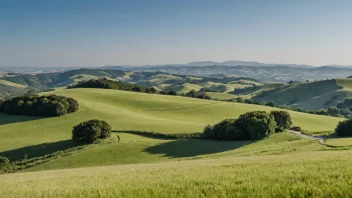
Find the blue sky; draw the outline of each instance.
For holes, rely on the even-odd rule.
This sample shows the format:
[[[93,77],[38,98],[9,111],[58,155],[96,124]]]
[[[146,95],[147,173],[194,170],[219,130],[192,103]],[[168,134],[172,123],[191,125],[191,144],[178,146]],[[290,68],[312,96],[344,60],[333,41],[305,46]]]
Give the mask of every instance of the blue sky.
[[[268,63],[302,63],[314,65],[340,64],[345,65],[352,65],[352,1],[302,0],[287,1],[283,0],[212,0],[129,0],[123,1],[111,0],[0,0],[0,66],[82,66],[121,65],[135,65],[181,63],[205,60],[219,61],[234,60],[250,60]]]

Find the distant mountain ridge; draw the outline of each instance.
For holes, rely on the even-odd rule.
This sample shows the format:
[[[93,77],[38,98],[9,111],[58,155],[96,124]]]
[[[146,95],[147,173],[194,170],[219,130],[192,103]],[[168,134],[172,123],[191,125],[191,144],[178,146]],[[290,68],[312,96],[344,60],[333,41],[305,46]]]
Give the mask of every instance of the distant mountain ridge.
[[[103,67],[104,69],[113,70],[118,70],[138,72],[161,72],[180,75],[210,76],[238,76],[250,78],[254,78],[264,82],[287,82],[292,80],[295,81],[307,81],[337,78],[345,78],[352,75],[352,68],[346,67],[333,67],[329,66],[315,67],[303,67],[281,66],[212,66],[170,66],[153,66],[127,67],[115,66]]]
[[[296,67],[311,68],[315,66],[313,66],[302,64],[286,64],[266,63],[262,63],[254,61],[243,61],[235,60],[232,60],[228,61],[221,62],[209,61],[201,61],[191,62],[183,64],[166,64],[146,65],[108,65],[103,67],[103,68],[116,67],[120,67],[124,68],[129,67],[151,67],[170,66],[285,66]]]

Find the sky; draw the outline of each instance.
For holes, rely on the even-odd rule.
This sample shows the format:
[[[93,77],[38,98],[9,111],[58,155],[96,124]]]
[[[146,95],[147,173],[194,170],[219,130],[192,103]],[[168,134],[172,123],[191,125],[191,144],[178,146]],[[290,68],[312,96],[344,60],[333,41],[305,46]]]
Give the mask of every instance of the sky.
[[[267,63],[284,63],[307,64],[318,66],[331,64],[342,65],[352,65],[352,1],[348,0],[239,0],[124,0],[0,0],[0,66],[78,66],[82,67],[112,65],[139,65],[185,63],[195,61],[217,61],[238,60],[257,61]]]

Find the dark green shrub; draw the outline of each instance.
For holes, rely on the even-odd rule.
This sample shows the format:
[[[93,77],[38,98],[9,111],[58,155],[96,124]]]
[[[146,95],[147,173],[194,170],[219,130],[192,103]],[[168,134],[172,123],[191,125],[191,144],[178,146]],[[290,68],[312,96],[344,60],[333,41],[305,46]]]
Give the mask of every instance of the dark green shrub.
[[[96,141],[98,139],[104,139],[111,136],[111,127],[107,122],[100,120],[90,120],[81,123],[75,126],[74,127],[72,133],[72,139],[75,141],[81,142],[92,143]]]
[[[291,130],[296,131],[302,132],[303,131],[301,127],[298,126],[294,126],[290,128]]]
[[[244,103],[245,100],[241,97],[239,97],[235,99],[236,101],[236,102],[240,103]]]
[[[235,124],[236,128],[244,134],[246,139],[255,140],[263,138],[268,136],[272,133],[275,132],[276,124],[273,115],[271,115],[264,111],[253,111],[255,112],[250,112],[240,115],[240,117],[236,120]]]
[[[292,124],[292,120],[290,114],[286,111],[280,111],[276,110],[278,111],[271,111],[271,113],[269,114],[273,115],[276,123],[276,127],[275,131],[278,132],[282,132],[286,129],[290,128]]]
[[[254,101],[251,99],[245,99],[244,103],[250,104],[254,104]]]
[[[335,132],[337,135],[337,136],[341,137],[345,137],[352,136],[352,119],[348,119],[350,120],[340,121],[335,130]]]
[[[207,125],[203,131],[203,134],[204,138],[208,139],[223,140],[245,140],[245,138],[244,134],[235,127],[235,119],[226,119],[220,122],[221,123],[216,124],[212,127],[209,125]]]
[[[187,94],[186,92],[185,96],[194,98],[205,99],[209,99],[207,100],[213,99],[204,92],[202,91],[196,91],[192,89],[193,90],[190,90]]]
[[[169,95],[176,95],[178,94],[174,91],[170,91],[166,94]]]
[[[6,170],[10,164],[9,160],[8,159],[8,158],[0,156],[0,172]]]
[[[99,124],[101,131],[100,129],[100,133],[99,138],[101,139],[105,139],[111,136],[111,125],[107,123],[108,122],[102,120],[101,122],[100,120],[100,126]]]
[[[67,98],[67,100],[69,103],[69,108],[67,110],[68,113],[71,113],[77,111],[79,109],[79,105],[77,101],[72,98]]]
[[[275,131],[276,125],[275,121],[273,116],[265,112],[261,111],[257,111],[255,112],[251,112],[241,115],[238,120],[232,119],[226,119],[220,122],[212,127],[208,125],[205,128],[203,132],[204,138],[210,139],[223,140],[255,140],[263,138],[268,136]]]

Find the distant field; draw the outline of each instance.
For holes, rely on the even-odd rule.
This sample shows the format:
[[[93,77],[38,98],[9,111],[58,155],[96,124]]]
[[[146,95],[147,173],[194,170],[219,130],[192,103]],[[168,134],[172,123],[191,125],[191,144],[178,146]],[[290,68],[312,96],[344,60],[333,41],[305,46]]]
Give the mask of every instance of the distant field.
[[[224,92],[226,93],[234,91],[235,88],[242,88],[247,87],[250,85],[236,84],[225,84],[221,83],[205,82],[207,83],[202,83],[201,86],[212,89],[213,91]]]
[[[11,82],[10,81],[2,80],[0,78],[0,84],[2,84],[18,88],[27,88],[27,86],[25,85],[20,84]]]
[[[342,87],[346,89],[352,89],[352,79],[350,78],[346,78],[348,79],[336,79],[336,81],[337,85]]]
[[[182,84],[171,85],[171,86],[165,88],[164,91],[174,91],[180,93],[186,93],[192,90],[193,90],[197,91],[201,89],[202,87],[198,85],[189,83],[184,83]]]
[[[211,92],[206,92],[207,94],[208,95],[212,97],[214,99],[225,100],[238,98],[240,96],[236,95],[235,95],[227,93]]]

